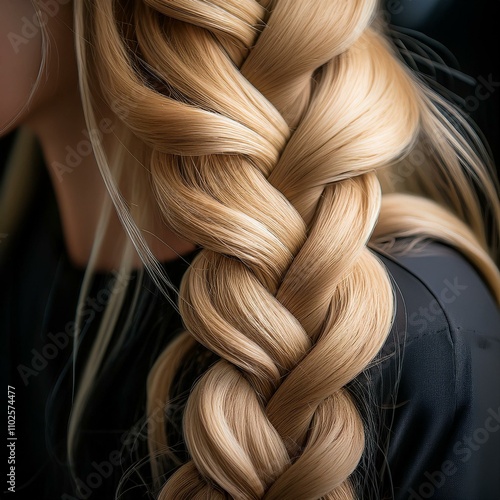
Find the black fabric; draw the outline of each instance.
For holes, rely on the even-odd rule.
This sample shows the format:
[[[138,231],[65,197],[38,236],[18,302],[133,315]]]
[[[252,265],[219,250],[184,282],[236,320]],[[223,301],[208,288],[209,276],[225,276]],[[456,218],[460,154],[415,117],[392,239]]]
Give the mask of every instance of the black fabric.
[[[375,363],[349,386],[359,403],[368,430],[377,433],[377,441],[367,443],[366,455],[356,474],[361,498],[484,500],[500,499],[500,313],[488,290],[472,266],[461,255],[446,246],[434,242],[421,251],[399,258],[378,254],[392,277],[397,306],[394,326]],[[83,272],[71,265],[65,252],[55,201],[48,185],[41,185],[26,224],[9,243],[9,253],[1,268],[0,328],[2,332],[2,374],[16,390],[16,489],[18,498],[86,498],[111,499],[122,474],[147,452],[144,419],[146,376],[159,351],[181,331],[182,322],[172,306],[157,291],[147,275],[142,282],[136,314],[120,353],[108,352],[110,362],[99,374],[89,411],[85,413],[78,448],[76,470],[80,490],[71,483],[65,455],[65,438],[72,394],[72,323]],[[85,302],[83,333],[78,360],[84,359],[92,343],[113,275],[98,273]],[[178,397],[169,414],[179,431],[183,405],[193,381],[217,358],[200,348],[188,358],[176,384]],[[150,480],[146,462],[124,480],[121,498],[151,498],[153,493],[140,485]],[[194,253],[163,265],[177,287]],[[187,459],[181,434],[174,429],[169,436],[181,459]],[[133,273],[124,310],[129,310],[138,274]],[[371,472],[363,468],[372,458],[375,466]],[[83,363],[77,362],[75,369],[77,382]]]
[[[384,421],[392,420],[387,457],[392,477],[394,498],[485,499],[500,499],[500,399],[500,313],[487,289],[470,264],[456,252],[445,246],[434,243],[420,254],[399,258],[397,263],[388,259],[383,259],[402,294],[407,322],[406,334],[400,345],[400,374],[396,393],[391,385],[384,385],[382,403],[387,406],[393,405],[395,409],[385,413]],[[381,384],[384,380],[385,369],[381,374]],[[399,359],[395,356],[392,364]]]

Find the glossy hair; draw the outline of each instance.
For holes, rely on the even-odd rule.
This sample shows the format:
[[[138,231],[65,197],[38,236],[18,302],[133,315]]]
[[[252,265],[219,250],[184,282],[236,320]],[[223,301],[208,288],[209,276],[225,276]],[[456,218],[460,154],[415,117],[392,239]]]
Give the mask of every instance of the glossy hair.
[[[357,495],[351,477],[366,447],[362,416],[346,386],[369,366],[388,336],[394,315],[393,292],[386,270],[370,248],[389,248],[402,237],[439,239],[457,248],[475,265],[500,303],[500,277],[492,257],[498,237],[500,206],[486,155],[467,120],[407,69],[395,53],[378,19],[376,0],[330,1],[262,0],[75,0],[75,28],[82,97],[88,128],[95,131],[101,114],[111,113],[116,122],[114,143],[105,145],[92,134],[94,152],[115,207],[130,238],[124,248],[122,272],[129,273],[133,245],[160,289],[170,285],[151,249],[151,233],[161,238],[163,220],[183,237],[202,248],[181,282],[178,305],[186,330],[157,358],[147,382],[149,415],[169,404],[174,376],[195,343],[200,343],[221,358],[200,378],[189,397],[182,426],[190,457],[166,482],[167,418],[149,426],[149,455],[160,498],[349,499]],[[111,299],[77,392],[69,426],[69,457],[74,466],[79,426],[123,302],[125,288]],[[110,207],[105,208],[81,296],[85,297]],[[489,242],[481,206],[489,207]],[[410,164],[413,152],[421,153],[419,165]]]

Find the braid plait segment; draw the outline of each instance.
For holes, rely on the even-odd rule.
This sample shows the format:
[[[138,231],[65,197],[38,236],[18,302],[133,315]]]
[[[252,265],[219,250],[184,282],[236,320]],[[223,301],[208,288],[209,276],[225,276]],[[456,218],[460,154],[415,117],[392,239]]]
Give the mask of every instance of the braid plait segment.
[[[369,365],[385,341],[393,318],[392,291],[385,269],[367,247],[380,210],[381,193],[375,170],[386,166],[412,142],[418,122],[410,80],[393,59],[382,38],[370,27],[376,1],[314,1],[276,0],[268,3],[251,1],[146,0],[136,3],[131,14],[141,66],[136,64],[114,21],[114,0],[104,0],[95,11],[97,29],[117,34],[102,39],[95,56],[102,59],[100,78],[106,98],[126,110],[125,124],[148,146],[151,181],[166,221],[177,233],[203,247],[184,276],[179,297],[180,312],[189,335],[222,358],[198,382],[189,397],[182,425],[191,460],[179,468],[160,490],[159,499],[226,498],[249,499],[351,499],[356,494],[350,479],[364,451],[363,419],[345,386]]]

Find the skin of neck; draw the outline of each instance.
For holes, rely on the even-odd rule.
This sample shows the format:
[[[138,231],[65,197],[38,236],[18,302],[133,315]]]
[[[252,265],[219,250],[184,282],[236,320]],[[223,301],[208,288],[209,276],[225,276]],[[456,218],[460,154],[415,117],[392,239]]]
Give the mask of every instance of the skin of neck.
[[[86,126],[78,88],[73,88],[60,95],[56,103],[44,112],[40,113],[30,121],[28,125],[39,139],[59,208],[66,249],[73,264],[78,267],[85,267],[89,259],[102,209],[103,203],[108,194],[94,155],[91,150],[88,130]],[[117,267],[120,259],[120,248],[127,237],[116,213],[113,209],[96,266],[100,270],[109,270]],[[154,254],[161,261],[170,261],[195,249],[195,245],[179,237],[163,224],[161,234],[147,240]],[[112,120],[104,117],[99,123],[103,125],[101,133],[105,142]],[[133,267],[141,267],[140,258],[135,254]]]

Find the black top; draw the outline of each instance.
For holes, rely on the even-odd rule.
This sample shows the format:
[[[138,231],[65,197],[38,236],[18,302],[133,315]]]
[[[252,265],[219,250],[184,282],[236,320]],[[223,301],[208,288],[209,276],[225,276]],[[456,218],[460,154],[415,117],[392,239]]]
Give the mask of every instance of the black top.
[[[361,498],[472,500],[500,499],[500,311],[473,267],[459,254],[445,245],[431,242],[423,252],[399,258],[378,255],[392,276],[397,302],[395,323],[376,364],[349,386],[357,398],[368,429],[377,433],[378,442],[368,442],[365,458],[373,457],[375,479],[359,467],[357,473]],[[21,231],[16,235],[9,235],[9,253],[1,268],[0,328],[2,332],[2,374],[15,389],[16,433],[15,449],[16,491],[19,498],[73,499],[78,498],[111,499],[122,474],[147,452],[144,422],[146,374],[161,349],[182,329],[180,318],[171,305],[159,294],[147,275],[142,282],[137,311],[120,352],[108,352],[110,361],[99,374],[91,400],[92,408],[84,414],[77,464],[79,491],[72,487],[65,460],[65,438],[72,393],[72,322],[84,271],[73,266],[65,253],[57,209],[51,188],[45,178]],[[82,341],[79,359],[85,359],[109,293],[110,274],[97,274],[84,307]],[[185,396],[198,374],[217,358],[200,349],[189,358],[176,383],[179,398],[170,415],[174,423],[179,423]],[[141,483],[149,479],[147,463],[125,480],[120,499],[153,497]],[[196,251],[184,258],[163,265],[176,286]],[[186,459],[180,434],[170,434],[180,457]],[[83,363],[76,363],[77,380]],[[368,415],[364,402],[368,401],[372,414]],[[125,301],[130,304],[133,285]],[[132,282],[140,277],[134,272]]]

